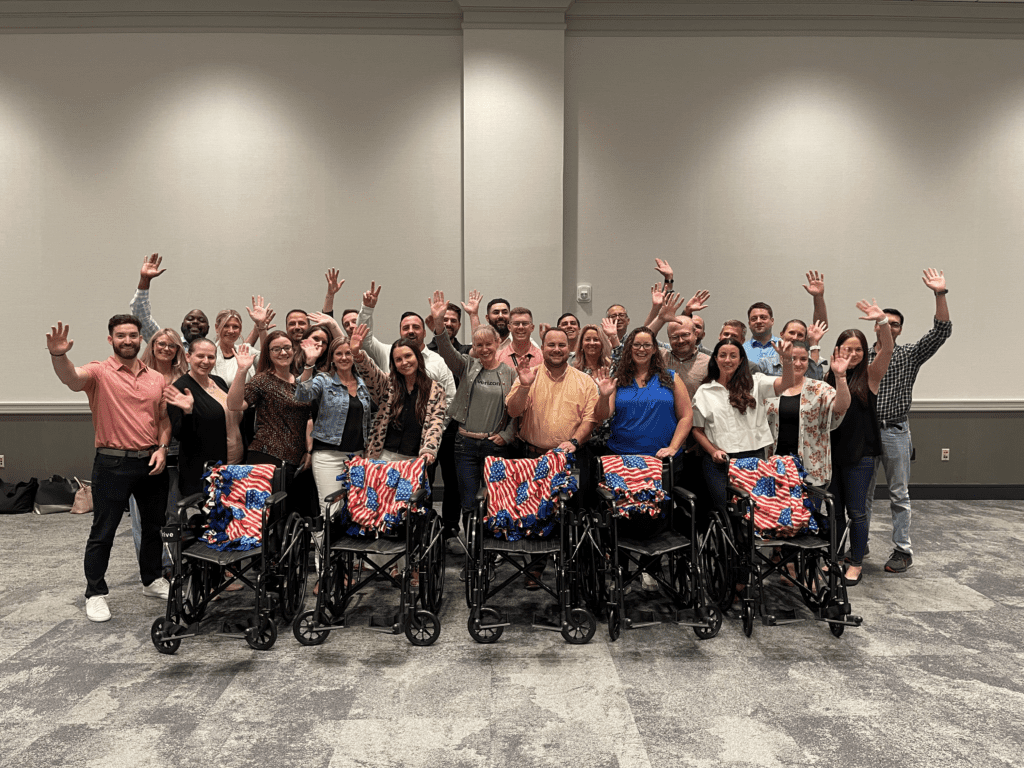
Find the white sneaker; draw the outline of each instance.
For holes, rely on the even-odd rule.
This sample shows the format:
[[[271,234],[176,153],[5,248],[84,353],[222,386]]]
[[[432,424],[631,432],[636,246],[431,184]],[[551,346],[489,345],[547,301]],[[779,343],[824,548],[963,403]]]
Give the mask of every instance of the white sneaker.
[[[651,575],[645,572],[642,575],[642,590],[649,592],[657,592],[660,588],[658,581]]]
[[[166,578],[160,577],[147,586],[143,586],[143,594],[148,597],[152,597],[167,600],[169,595],[169,591],[170,585]]]
[[[86,615],[89,620],[95,622],[105,622],[111,620],[111,614],[104,596],[100,595],[90,597],[86,599]]]

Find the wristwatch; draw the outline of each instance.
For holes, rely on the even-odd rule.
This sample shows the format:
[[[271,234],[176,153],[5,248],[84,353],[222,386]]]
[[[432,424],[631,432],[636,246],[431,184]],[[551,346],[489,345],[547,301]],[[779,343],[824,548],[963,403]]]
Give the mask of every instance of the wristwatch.
[[[579,442],[578,440],[574,438],[570,438],[568,442],[572,443],[575,449],[579,449]]]
[[[815,345],[810,347],[809,346],[809,351],[818,351],[822,350],[820,345]]]

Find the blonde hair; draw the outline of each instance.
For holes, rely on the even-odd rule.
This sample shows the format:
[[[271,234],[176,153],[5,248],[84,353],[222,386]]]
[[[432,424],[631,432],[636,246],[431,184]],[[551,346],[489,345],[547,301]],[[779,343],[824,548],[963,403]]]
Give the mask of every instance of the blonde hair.
[[[218,336],[219,337],[221,329],[228,319],[233,317],[238,320],[240,326],[244,325],[243,324],[241,316],[238,311],[231,309],[224,309],[219,312],[216,317],[214,326]]]
[[[166,337],[176,345],[175,356],[171,365],[173,375],[176,380],[188,372],[188,367],[185,357],[184,347],[178,332],[170,328],[163,328],[154,333],[150,339],[140,359],[142,363],[152,370],[157,370],[155,351],[155,344],[157,340]]]

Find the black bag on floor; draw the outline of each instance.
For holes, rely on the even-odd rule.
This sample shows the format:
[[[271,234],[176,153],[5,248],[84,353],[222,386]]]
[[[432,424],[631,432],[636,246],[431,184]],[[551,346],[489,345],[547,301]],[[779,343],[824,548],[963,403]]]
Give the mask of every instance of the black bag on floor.
[[[76,483],[59,475],[54,475],[40,482],[34,501],[34,512],[39,515],[64,512],[69,512],[74,504],[77,487]]]
[[[15,484],[7,483],[0,480],[0,514],[32,513],[34,500],[39,484],[37,478],[32,478],[27,482],[19,482]]]

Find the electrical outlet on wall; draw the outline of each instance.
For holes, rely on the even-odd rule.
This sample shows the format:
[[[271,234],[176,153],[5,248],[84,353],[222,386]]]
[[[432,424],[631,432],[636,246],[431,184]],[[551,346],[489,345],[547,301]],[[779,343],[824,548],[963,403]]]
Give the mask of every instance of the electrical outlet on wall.
[[[950,449],[944,447],[941,451],[941,461],[950,461]]]
[[[4,468],[5,466],[5,459],[4,455],[0,454],[0,469]]]

